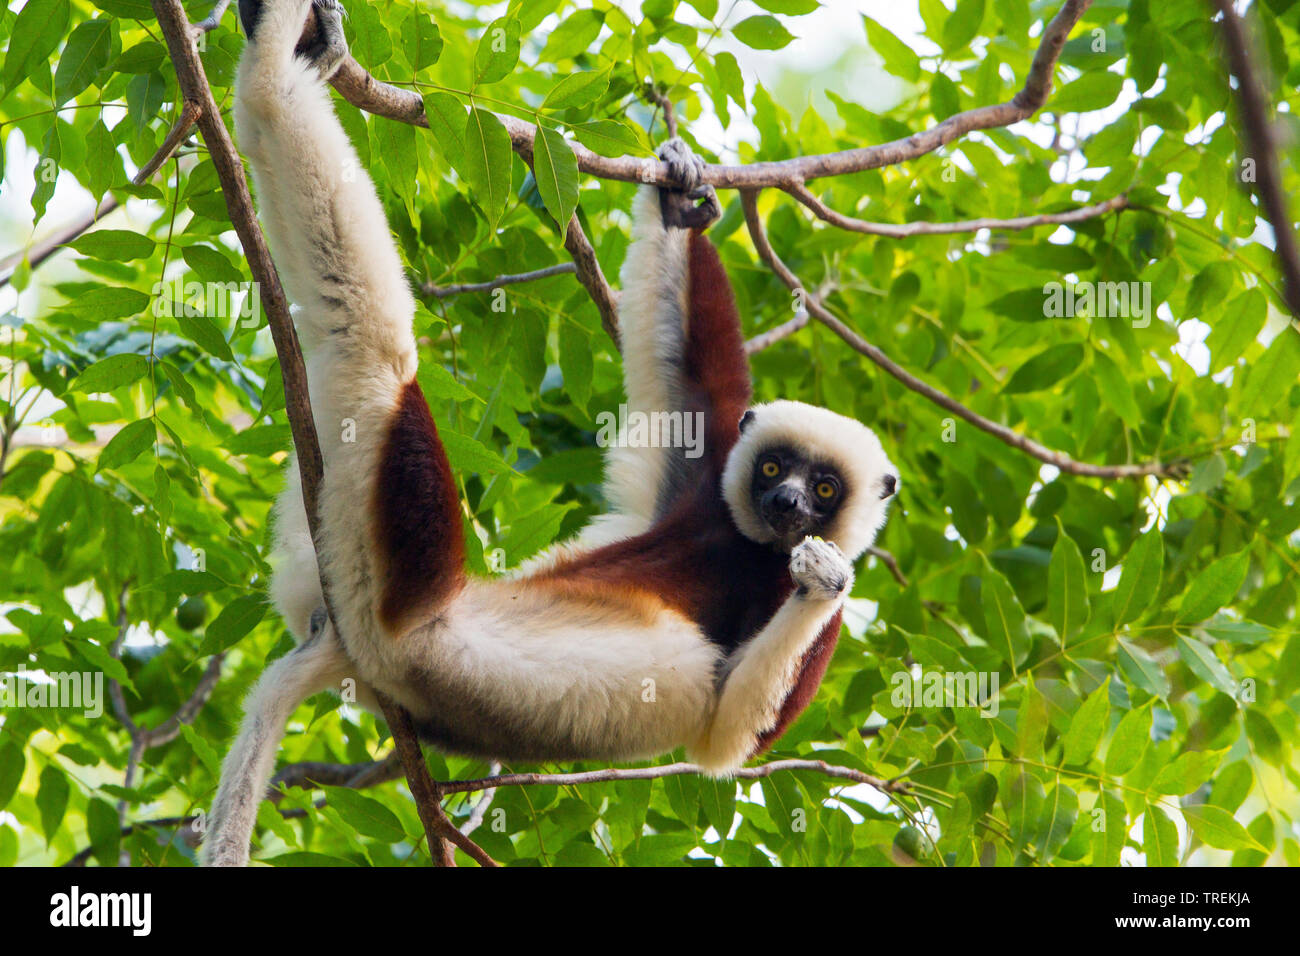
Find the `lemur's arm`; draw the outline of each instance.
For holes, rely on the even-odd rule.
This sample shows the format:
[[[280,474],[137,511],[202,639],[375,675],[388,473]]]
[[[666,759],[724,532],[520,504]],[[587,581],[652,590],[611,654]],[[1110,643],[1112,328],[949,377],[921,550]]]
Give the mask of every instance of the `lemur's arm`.
[[[801,675],[810,667],[817,669],[816,678],[808,685],[807,696],[814,692],[839,631],[843,602],[853,586],[853,566],[835,544],[819,539],[807,538],[792,551],[790,569],[798,589],[785,601],[769,622],[753,637],[734,651],[728,661],[713,716],[704,734],[687,748],[687,756],[711,772],[727,774],[775,740],[809,701],[797,698]]]
[[[712,465],[719,470],[735,438],[736,424],[749,401],[751,386],[739,321],[729,283],[715,250],[698,230],[718,216],[717,202],[711,191],[698,186],[700,163],[680,138],[665,142],[659,155],[687,187],[678,191],[643,185],[634,200],[632,238],[620,276],[623,288],[618,312],[629,411],[654,415],[703,416],[704,431],[694,430],[698,420],[682,421],[683,433],[696,439],[690,447],[617,447],[609,456],[607,494],[615,511],[651,520],[667,511],[698,468]],[[696,207],[695,198],[706,199]]]

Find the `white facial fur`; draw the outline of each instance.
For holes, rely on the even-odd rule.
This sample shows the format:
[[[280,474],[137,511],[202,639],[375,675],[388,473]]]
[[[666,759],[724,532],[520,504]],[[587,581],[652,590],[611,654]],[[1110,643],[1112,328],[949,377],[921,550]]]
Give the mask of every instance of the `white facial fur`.
[[[881,497],[885,475],[899,476],[874,432],[857,421],[819,407],[793,401],[781,400],[754,406],[751,417],[729,457],[723,476],[723,495],[737,528],[752,540],[762,543],[777,541],[777,536],[753,507],[750,491],[756,459],[767,449],[785,446],[808,458],[829,463],[837,469],[846,486],[845,497],[822,536],[836,543],[852,561],[869,548],[885,521],[890,499]]]

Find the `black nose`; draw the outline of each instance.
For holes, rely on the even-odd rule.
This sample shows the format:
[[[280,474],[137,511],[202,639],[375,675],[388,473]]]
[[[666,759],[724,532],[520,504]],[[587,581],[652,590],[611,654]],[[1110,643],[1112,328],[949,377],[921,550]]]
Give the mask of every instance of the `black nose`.
[[[800,503],[799,496],[793,489],[783,486],[774,490],[771,501],[773,510],[779,513],[787,513],[796,509]]]
[[[897,480],[895,476],[891,474],[886,474],[882,480],[883,491],[880,497],[884,499],[889,497],[895,493],[897,485]]]

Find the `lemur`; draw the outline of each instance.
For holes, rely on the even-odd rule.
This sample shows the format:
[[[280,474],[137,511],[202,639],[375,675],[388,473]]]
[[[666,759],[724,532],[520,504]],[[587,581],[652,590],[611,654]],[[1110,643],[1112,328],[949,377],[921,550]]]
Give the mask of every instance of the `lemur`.
[[[446,751],[506,761],[638,760],[682,748],[711,775],[726,776],[777,739],[814,696],[836,643],[856,560],[882,527],[899,478],[872,430],[823,408],[782,400],[750,407],[751,384],[736,305],[718,254],[699,228],[699,164],[679,140],[660,153],[686,191],[642,186],[634,202],[633,237],[622,272],[619,324],[629,409],[703,415],[704,454],[690,459],[684,449],[614,445],[606,453],[608,515],[511,576],[483,578],[466,574],[461,501],[438,431],[415,377],[414,301],[376,193],[333,111],[325,83],[346,54],[337,0],[239,0],[248,43],[239,64],[234,108],[237,138],[252,170],[262,218],[307,357],[310,393],[325,466],[319,501],[319,550],[335,616],[327,621],[295,463],[277,505],[273,600],[300,645],[269,666],[247,699],[242,727],[225,761],[202,857],[206,864],[242,866],[285,723],[302,699],[354,678],[361,706],[375,709],[372,687],[409,709],[424,740]],[[342,441],[339,423],[355,422],[355,441]],[[318,30],[299,42],[313,5]]]

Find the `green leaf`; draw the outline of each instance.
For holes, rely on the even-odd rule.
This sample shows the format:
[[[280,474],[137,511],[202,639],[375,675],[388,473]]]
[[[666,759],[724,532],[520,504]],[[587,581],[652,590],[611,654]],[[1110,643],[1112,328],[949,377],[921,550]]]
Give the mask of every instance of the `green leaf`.
[[[1263,355],[1251,364],[1249,375],[1241,396],[1240,405],[1244,416],[1259,419],[1267,419],[1272,410],[1300,378],[1300,332],[1292,326],[1287,326],[1277,335]]]
[[[774,17],[766,14],[751,16],[737,24],[732,31],[735,38],[745,45],[757,50],[778,50],[786,46],[796,38]]]
[[[612,120],[598,120],[580,124],[572,127],[575,136],[584,146],[601,155],[614,157],[632,153],[645,152],[646,148],[637,133],[624,123]]]
[[[1066,534],[1058,516],[1057,521],[1057,539],[1052,551],[1048,572],[1048,600],[1049,620],[1056,629],[1064,645],[1087,623],[1089,612],[1085,566],[1081,553],[1072,538]]]
[[[234,355],[221,330],[205,315],[190,315],[181,303],[175,306],[175,318],[183,333],[195,343],[211,354],[227,361],[234,362]]]
[[[155,247],[153,240],[134,232],[127,230],[101,229],[84,235],[67,244],[84,255],[103,260],[122,261],[145,258],[152,254]]]
[[[60,106],[87,88],[101,69],[107,64],[111,48],[111,27],[108,19],[97,19],[82,23],[73,30],[59,58],[55,74],[55,103]]]
[[[1098,753],[1100,740],[1107,726],[1109,714],[1110,681],[1108,677],[1102,685],[1092,692],[1072,717],[1069,729],[1063,739],[1063,763],[1068,764],[1085,764]]]
[[[403,27],[403,53],[413,72],[418,72],[437,63],[442,53],[444,42],[437,25],[427,12],[413,5]]]
[[[1100,110],[1111,105],[1118,97],[1123,85],[1124,77],[1117,73],[1105,72],[1090,72],[1084,74],[1055,93],[1050,97],[1045,108],[1055,113],[1076,113]]]
[[[519,59],[520,47],[520,24],[513,16],[496,20],[489,24],[478,44],[475,58],[476,78],[478,83],[492,83],[502,79],[512,71]]]
[[[36,797],[36,802],[40,815],[42,832],[46,835],[46,844],[49,845],[63,820],[68,803],[70,790],[66,773],[59,767],[50,762],[41,772],[39,787]]]
[[[13,797],[21,780],[26,764],[26,759],[21,747],[12,740],[6,740],[0,746],[0,810],[4,809]]]
[[[459,169],[479,199],[490,226],[495,227],[504,212],[510,188],[511,165],[513,154],[509,135],[495,115],[475,108],[468,114],[464,128],[465,158]],[[542,137],[538,136],[536,143],[541,143]],[[538,150],[535,143],[535,159]]]
[[[102,866],[117,866],[120,841],[120,826],[117,814],[110,804],[100,798],[92,798],[88,803],[86,815],[88,837],[96,858]]]
[[[1156,793],[1183,795],[1192,793],[1211,778],[1223,755],[1221,751],[1190,751],[1182,754],[1173,761],[1162,768],[1149,788]]]
[[[265,596],[259,593],[239,596],[229,603],[207,627],[198,654],[202,657],[223,651],[234,645],[250,632],[266,615],[268,608]]]
[[[395,843],[405,838],[405,832],[398,818],[386,807],[378,801],[348,788],[335,786],[322,786],[328,805],[334,809],[344,821],[361,835],[387,843]]]
[[[598,36],[605,21],[605,12],[593,9],[578,9],[567,12],[547,37],[545,45],[538,57],[540,62],[554,63],[578,57],[588,50]]]
[[[467,111],[451,93],[436,92],[425,95],[424,100],[425,114],[432,134],[432,139],[441,154],[453,168],[459,170],[465,156],[465,135]]]
[[[99,324],[116,319],[130,317],[138,314],[149,306],[149,295],[134,289],[110,287],[99,287],[79,295],[61,309],[94,324]]]
[[[1180,657],[1196,675],[1213,687],[1230,696],[1236,696],[1236,682],[1229,671],[1208,646],[1197,640],[1178,635],[1177,642]]]
[[[350,50],[362,64],[372,71],[390,59],[392,55],[392,42],[379,7],[372,4],[359,4],[350,9],[347,21],[355,34]]]
[[[1120,626],[1139,617],[1155,597],[1158,591],[1163,564],[1163,544],[1159,527],[1154,527],[1139,537],[1124,559],[1120,581],[1113,593],[1112,602],[1116,625]]]
[[[586,408],[591,395],[594,370],[591,336],[571,321],[561,322],[559,331],[560,367],[563,375],[566,389],[571,393],[573,400],[579,407]]]
[[[913,83],[920,79],[921,71],[921,63],[919,55],[890,31],[865,15],[863,17],[869,45],[882,60],[886,71],[893,75]]]
[[[943,48],[945,53],[951,52],[966,47],[978,33],[984,16],[985,0],[958,0],[954,11],[943,24]]]
[[[181,734],[204,765],[214,776],[219,776],[221,765],[221,756],[208,741],[188,724],[182,723],[178,726]]]
[[[578,201],[579,180],[576,157],[561,134],[547,127],[539,126],[534,143],[534,168],[539,193],[547,210],[555,220],[561,231],[565,231]]]
[[[982,592],[989,645],[1014,669],[1027,657],[1030,647],[1030,639],[1023,610],[1007,580],[985,560],[982,581]]]
[[[1170,867],[1177,866],[1179,861],[1178,851],[1179,843],[1176,825],[1164,811],[1149,801],[1145,808],[1143,831],[1143,846],[1148,867]]]
[[[255,426],[237,434],[226,443],[227,450],[233,455],[253,455],[263,457],[269,457],[279,452],[288,450],[292,445],[292,434],[290,424],[272,424]]]
[[[1259,845],[1235,819],[1232,815],[1220,807],[1205,804],[1182,807],[1183,815],[1193,833],[1205,844],[1218,849],[1235,850],[1260,849]]]
[[[1229,302],[1218,316],[1206,341],[1213,358],[1210,370],[1216,372],[1235,363],[1262,330],[1267,319],[1267,301],[1261,289],[1255,288],[1246,291]]]
[[[182,255],[187,265],[203,280],[224,283],[239,283],[243,281],[243,276],[224,253],[210,246],[197,244],[182,249]]]
[[[1136,428],[1142,424],[1142,414],[1133,393],[1133,387],[1113,360],[1103,353],[1094,349],[1093,354],[1092,368],[1097,380],[1098,390],[1103,401],[1130,427]]]
[[[542,104],[543,109],[583,108],[599,100],[609,86],[609,69],[602,71],[580,71],[569,74],[562,79],[550,90]]]
[[[1170,690],[1169,680],[1159,665],[1148,653],[1124,638],[1119,638],[1117,656],[1121,671],[1134,683],[1147,692],[1161,698],[1166,698]]]
[[[1051,388],[1070,378],[1081,366],[1084,354],[1084,347],[1078,343],[1067,343],[1050,347],[1021,365],[1002,389],[1003,394],[1019,394]]]
[[[132,461],[153,445],[156,435],[155,427],[152,419],[142,419],[128,424],[113,437],[100,453],[96,468],[96,472],[119,467]]]
[[[1124,774],[1136,766],[1146,750],[1150,740],[1150,733],[1152,722],[1152,711],[1149,705],[1129,711],[1121,720],[1109,744],[1105,764],[1106,775],[1118,776]]]
[[[6,94],[27,77],[34,68],[46,68],[64,35],[69,23],[71,9],[69,0],[29,0],[18,13],[10,34],[3,65],[3,86]]]
[[[509,465],[494,451],[488,448],[476,439],[444,427],[438,431],[453,470],[469,473],[491,474],[512,471]]]
[[[97,119],[86,137],[87,156],[86,161],[86,185],[97,204],[112,185],[118,163],[113,136],[101,119]]]
[[[1205,620],[1224,606],[1230,603],[1242,585],[1249,567],[1250,556],[1248,547],[1234,554],[1217,559],[1202,571],[1190,584],[1178,612],[1178,621],[1192,622]]]
[[[123,353],[108,357],[92,364],[77,376],[69,386],[69,390],[92,394],[109,392],[139,380],[148,374],[149,366],[147,360],[144,356],[132,353]]]

